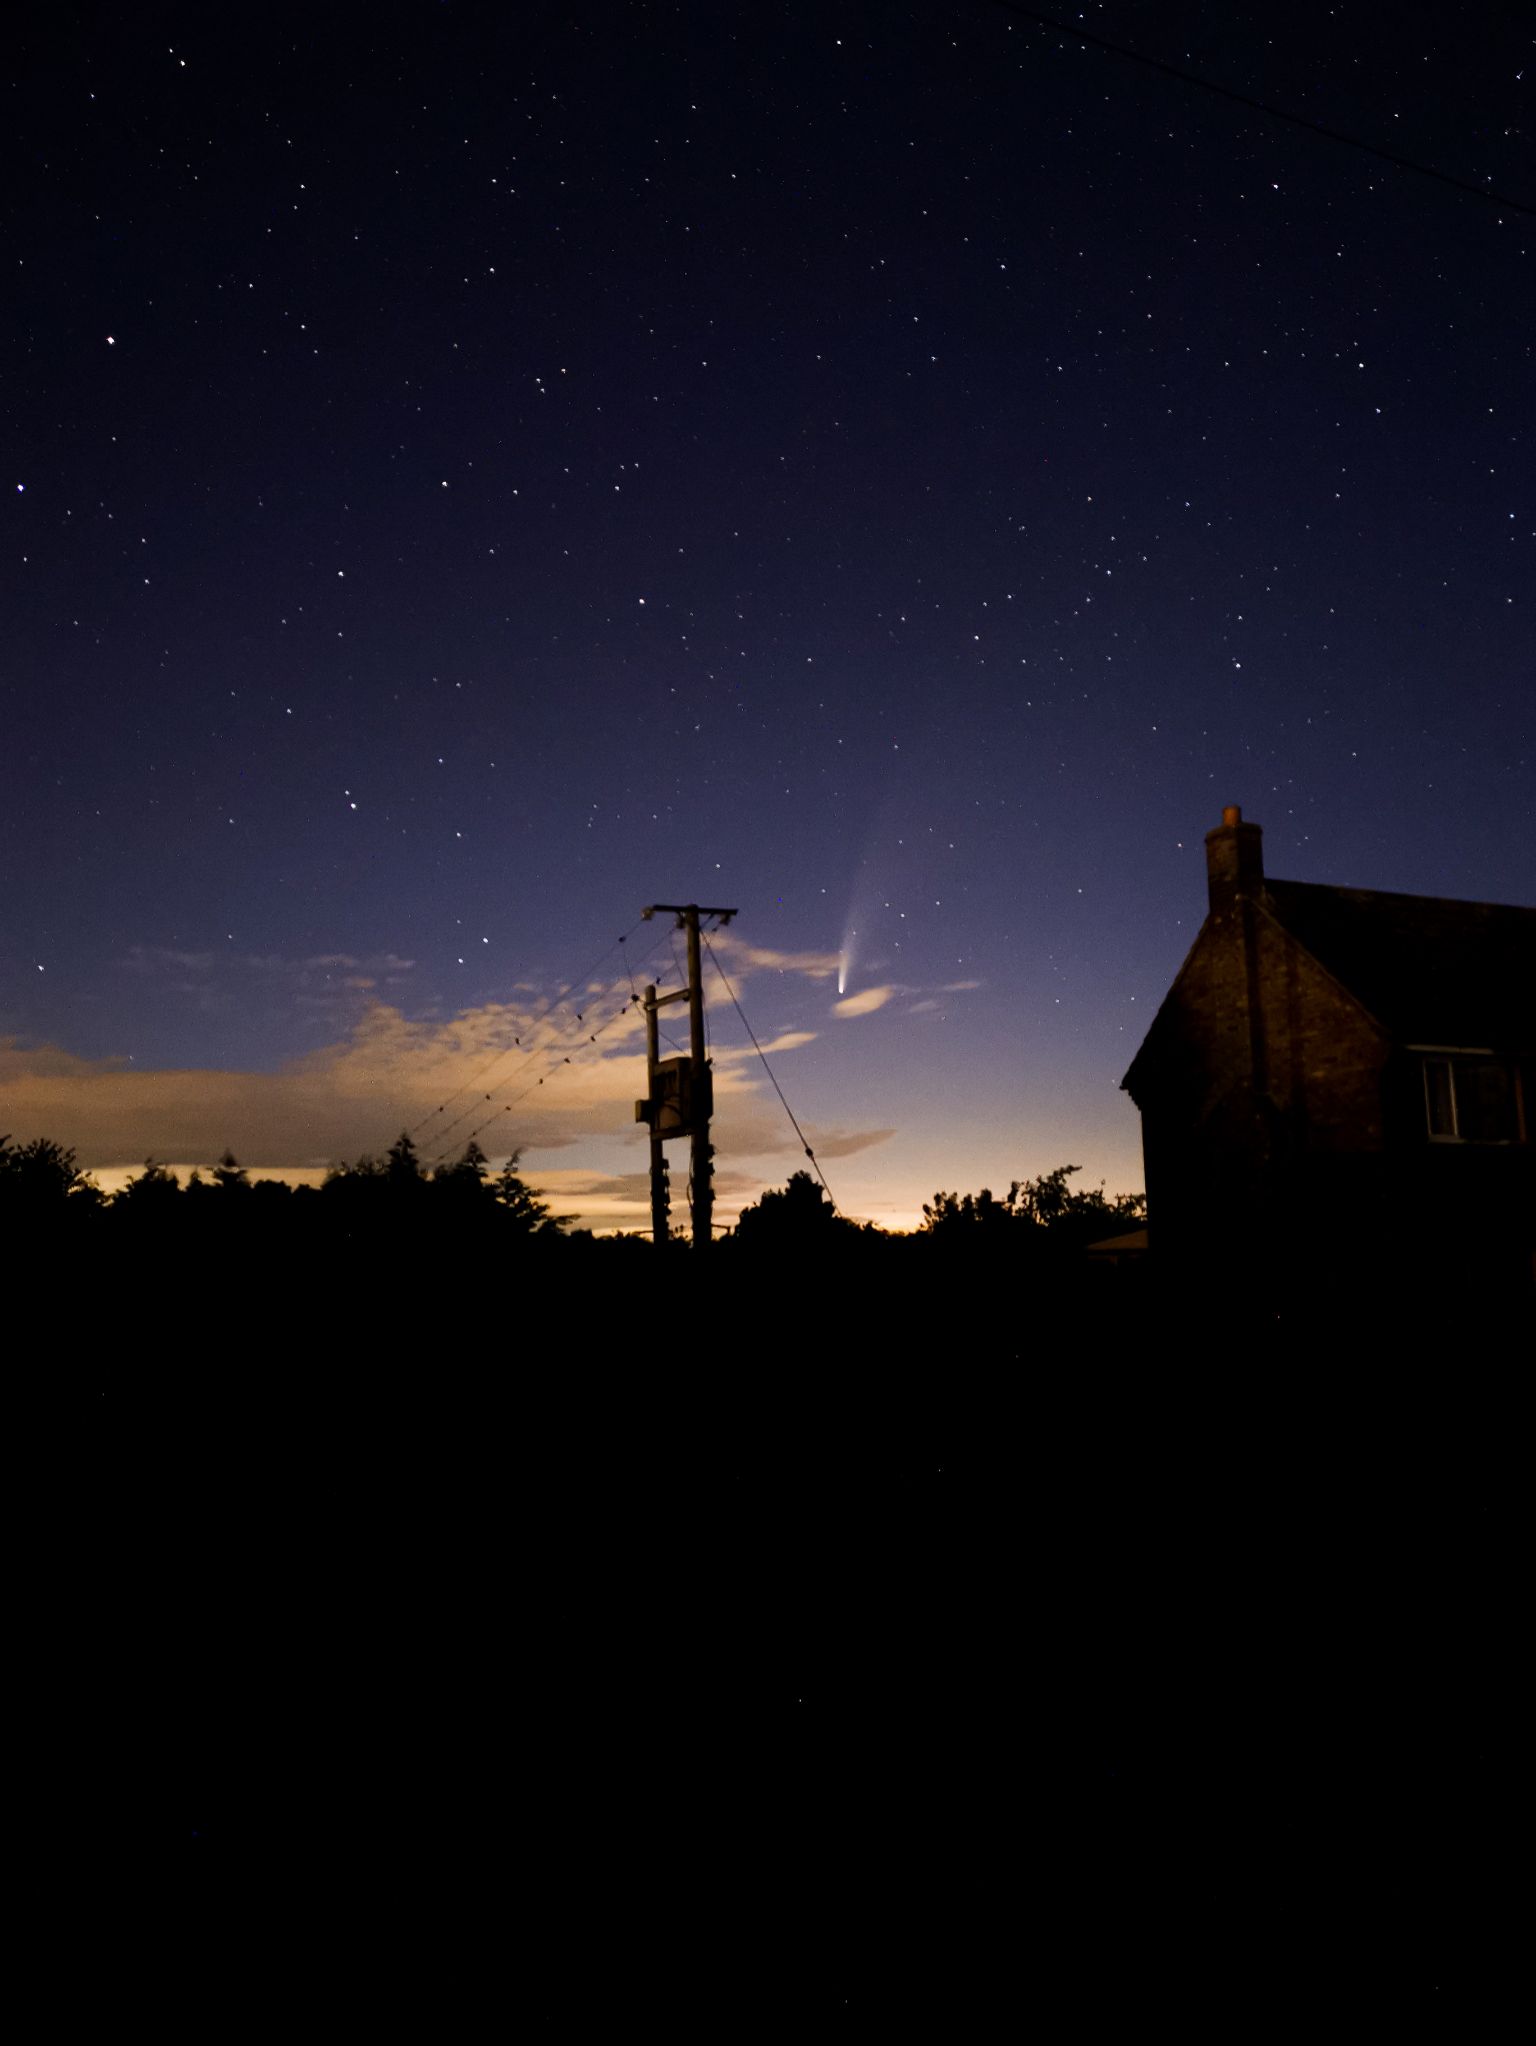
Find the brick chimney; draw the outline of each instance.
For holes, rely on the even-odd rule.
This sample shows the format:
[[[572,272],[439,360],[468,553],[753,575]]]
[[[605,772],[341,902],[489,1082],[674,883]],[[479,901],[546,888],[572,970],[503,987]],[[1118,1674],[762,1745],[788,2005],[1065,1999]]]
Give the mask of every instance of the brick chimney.
[[[1206,834],[1209,905],[1212,914],[1229,912],[1240,898],[1262,895],[1264,884],[1261,827],[1243,821],[1240,806],[1224,807],[1221,826]]]

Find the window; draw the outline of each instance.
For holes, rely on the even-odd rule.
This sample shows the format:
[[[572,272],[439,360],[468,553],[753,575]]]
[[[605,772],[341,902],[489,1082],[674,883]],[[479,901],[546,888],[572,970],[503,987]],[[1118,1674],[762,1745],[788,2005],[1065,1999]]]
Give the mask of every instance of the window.
[[[1429,1135],[1433,1138],[1455,1138],[1457,1133],[1450,1061],[1445,1059],[1426,1059],[1424,1063],[1425,1085]]]
[[[1520,1140],[1520,1122],[1515,1071],[1509,1063],[1489,1056],[1470,1055],[1425,1057],[1423,1067],[1427,1130],[1431,1140],[1482,1144],[1511,1143]]]

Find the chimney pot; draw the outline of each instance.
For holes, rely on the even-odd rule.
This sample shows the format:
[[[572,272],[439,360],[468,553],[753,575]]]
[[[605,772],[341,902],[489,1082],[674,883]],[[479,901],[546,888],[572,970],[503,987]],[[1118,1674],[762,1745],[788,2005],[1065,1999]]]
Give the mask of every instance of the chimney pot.
[[[1222,825],[1206,834],[1209,907],[1214,914],[1229,911],[1240,897],[1253,897],[1263,893],[1264,881],[1261,828],[1256,824],[1243,822],[1239,805],[1225,806]]]

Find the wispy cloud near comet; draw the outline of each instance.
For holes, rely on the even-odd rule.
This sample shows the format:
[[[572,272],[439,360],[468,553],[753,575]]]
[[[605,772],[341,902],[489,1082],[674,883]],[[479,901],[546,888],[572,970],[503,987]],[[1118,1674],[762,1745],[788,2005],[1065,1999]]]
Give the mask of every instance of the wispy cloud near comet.
[[[845,1019],[869,1015],[882,1008],[897,995],[898,989],[890,985],[884,985],[867,988],[833,1003],[832,1015]]]

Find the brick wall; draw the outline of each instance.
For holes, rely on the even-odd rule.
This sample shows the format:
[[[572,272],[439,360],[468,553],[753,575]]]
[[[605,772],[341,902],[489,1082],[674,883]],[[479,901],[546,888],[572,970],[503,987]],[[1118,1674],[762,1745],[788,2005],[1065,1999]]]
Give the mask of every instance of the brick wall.
[[[1391,1046],[1358,1004],[1256,902],[1240,899],[1209,917],[1133,1072],[1133,1092],[1142,1111],[1150,1226],[1159,1249],[1181,1239],[1257,1225],[1262,1211],[1272,1225],[1276,1203],[1292,1197],[1295,1172],[1305,1161],[1381,1154],[1386,1145],[1382,1081]]]

